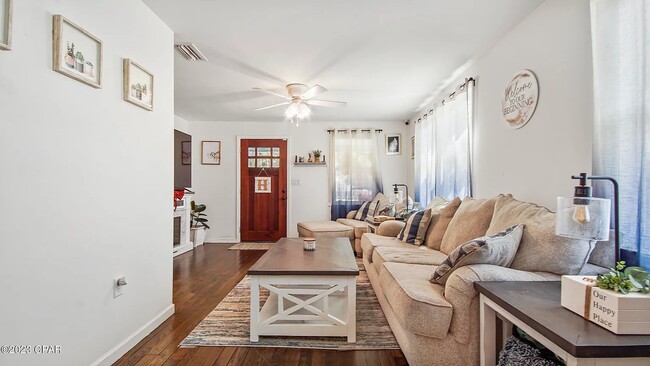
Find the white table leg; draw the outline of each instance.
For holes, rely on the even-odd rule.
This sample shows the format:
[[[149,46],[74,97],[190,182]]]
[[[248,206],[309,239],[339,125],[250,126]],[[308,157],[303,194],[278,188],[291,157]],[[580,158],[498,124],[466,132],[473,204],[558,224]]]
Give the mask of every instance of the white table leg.
[[[347,337],[348,343],[356,343],[356,276],[349,276],[347,282],[348,310],[347,308],[348,314],[347,321],[348,335]]]
[[[250,338],[251,342],[259,342],[259,334],[258,330],[260,310],[259,297],[259,277],[254,275],[250,277]]]
[[[480,295],[480,345],[481,349],[480,366],[491,366],[496,365],[496,342],[495,338],[496,330],[496,312],[484,302],[484,295]]]

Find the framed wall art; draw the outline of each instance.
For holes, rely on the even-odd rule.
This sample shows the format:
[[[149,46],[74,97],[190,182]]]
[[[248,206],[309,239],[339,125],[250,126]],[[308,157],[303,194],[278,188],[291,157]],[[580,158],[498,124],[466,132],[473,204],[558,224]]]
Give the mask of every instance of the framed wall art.
[[[206,165],[220,165],[221,155],[221,141],[202,141],[201,156],[201,164]]]
[[[103,67],[102,59],[103,57],[103,45],[102,41],[79,26],[73,23],[61,15],[53,15],[53,70],[81,82],[96,88],[101,88],[101,82]]]
[[[506,122],[511,128],[516,129],[520,128],[528,123],[535,111],[538,103],[539,93],[539,87],[537,79],[533,72],[529,70],[522,70],[515,75],[506,86],[501,103],[503,117],[505,118]]]
[[[182,141],[181,144],[181,164],[184,165],[191,165],[191,141]]]
[[[154,76],[144,68],[130,59],[123,59],[123,68],[124,100],[152,112],[153,108],[154,84]]]
[[[401,134],[386,134],[386,155],[400,155],[401,153]]]
[[[11,50],[12,17],[13,0],[0,0],[0,50]]]

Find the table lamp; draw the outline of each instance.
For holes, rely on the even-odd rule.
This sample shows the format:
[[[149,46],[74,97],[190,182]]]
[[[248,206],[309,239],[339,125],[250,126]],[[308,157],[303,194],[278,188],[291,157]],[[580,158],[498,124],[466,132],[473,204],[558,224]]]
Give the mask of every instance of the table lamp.
[[[398,195],[399,192],[398,187],[404,187],[406,192],[406,198],[405,196],[406,203],[406,207],[407,211],[410,207],[409,206],[409,201],[408,186],[405,184],[393,184],[393,190],[395,195]]]
[[[618,201],[618,183],[614,178],[603,176],[588,176],[585,172],[570,178],[579,180],[579,185],[575,186],[574,197],[558,197],[555,231],[556,235],[570,238],[603,241],[609,240],[611,205],[610,199],[594,198],[591,193],[592,187],[586,185],[587,180],[608,180],[614,184],[614,212],[615,236],[614,240],[615,248],[615,262],[619,262],[619,224]]]

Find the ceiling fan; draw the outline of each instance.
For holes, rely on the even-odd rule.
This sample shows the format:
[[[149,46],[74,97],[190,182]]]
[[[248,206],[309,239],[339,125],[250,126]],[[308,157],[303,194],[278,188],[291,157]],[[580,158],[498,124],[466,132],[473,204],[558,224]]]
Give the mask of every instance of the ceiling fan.
[[[287,100],[284,102],[258,108],[254,111],[258,111],[281,106],[288,105],[285,114],[293,123],[294,118],[301,119],[307,118],[310,115],[312,106],[335,107],[344,107],[348,104],[346,102],[325,100],[313,99],[314,97],[327,91],[327,89],[317,84],[310,88],[306,84],[293,83],[286,85],[288,96],[268,90],[259,88],[254,88],[254,90],[258,90]]]

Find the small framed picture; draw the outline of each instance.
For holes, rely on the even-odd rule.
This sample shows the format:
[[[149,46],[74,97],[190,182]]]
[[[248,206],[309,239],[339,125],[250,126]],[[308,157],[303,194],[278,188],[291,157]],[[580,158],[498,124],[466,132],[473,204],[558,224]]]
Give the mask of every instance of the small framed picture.
[[[191,165],[191,141],[182,141],[181,144],[181,164],[184,165]]]
[[[206,165],[220,165],[221,155],[221,141],[202,141],[201,156],[201,164]]]
[[[102,59],[103,57],[103,45],[102,41],[77,25],[60,15],[53,15],[53,70],[81,82],[96,88],[101,88],[101,82],[103,67]]]
[[[144,68],[130,59],[123,59],[123,68],[124,100],[142,108],[151,111],[153,110],[154,76]]]
[[[11,43],[12,21],[12,16],[13,0],[0,0],[0,50],[11,50]]]
[[[386,155],[400,155],[401,153],[401,134],[386,134]]]
[[[415,136],[412,136],[411,139],[411,159],[414,159],[415,155]]]

